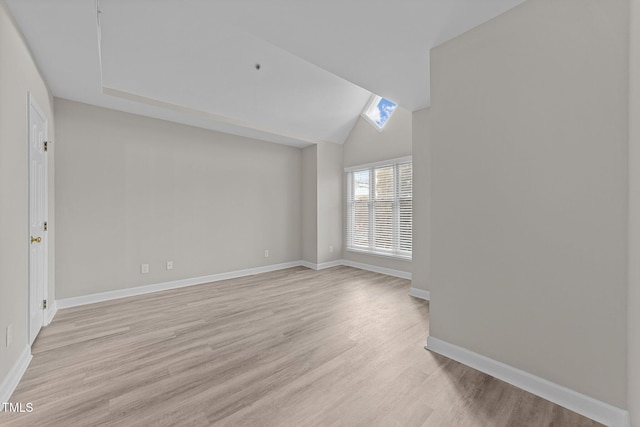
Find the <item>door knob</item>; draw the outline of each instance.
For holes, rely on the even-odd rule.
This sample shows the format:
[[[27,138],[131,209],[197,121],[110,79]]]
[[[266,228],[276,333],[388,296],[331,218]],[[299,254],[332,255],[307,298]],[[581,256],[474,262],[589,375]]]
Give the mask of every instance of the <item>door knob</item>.
[[[40,243],[42,239],[41,237],[33,238],[35,237],[31,236],[31,243],[37,242],[35,243]]]

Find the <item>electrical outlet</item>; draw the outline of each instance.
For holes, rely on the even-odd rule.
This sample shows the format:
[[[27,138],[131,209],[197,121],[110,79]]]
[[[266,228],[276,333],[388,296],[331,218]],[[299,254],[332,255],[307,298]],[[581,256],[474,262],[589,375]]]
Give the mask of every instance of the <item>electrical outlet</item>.
[[[13,325],[11,324],[7,326],[6,331],[6,347],[7,347],[11,346],[13,339]]]
[[[331,244],[329,247],[329,252],[332,253],[333,251],[333,247]]]
[[[264,253],[264,257],[267,258],[269,257],[269,250],[265,250]]]
[[[167,261],[166,264],[166,269],[168,270],[172,270],[173,268],[173,261]]]
[[[141,274],[145,274],[149,273],[149,264],[141,264]]]

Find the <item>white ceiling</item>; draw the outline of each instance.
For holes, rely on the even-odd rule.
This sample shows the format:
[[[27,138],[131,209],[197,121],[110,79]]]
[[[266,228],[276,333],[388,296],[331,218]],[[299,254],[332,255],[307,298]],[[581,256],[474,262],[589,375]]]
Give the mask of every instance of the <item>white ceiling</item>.
[[[286,0],[99,0],[99,27],[94,0],[6,0],[55,96],[105,107],[294,146],[304,146],[320,141],[343,143],[351,130],[372,92],[392,100],[411,111],[429,106],[429,49],[510,9],[525,0],[326,0],[322,1]]]

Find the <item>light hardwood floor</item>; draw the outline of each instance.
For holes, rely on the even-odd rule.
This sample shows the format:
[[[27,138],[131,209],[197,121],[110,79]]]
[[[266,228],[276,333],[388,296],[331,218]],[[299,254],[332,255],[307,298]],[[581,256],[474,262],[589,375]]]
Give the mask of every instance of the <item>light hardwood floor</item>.
[[[58,311],[53,323],[43,330],[33,346],[34,359],[10,401],[33,403],[34,411],[28,414],[0,414],[0,425],[22,426],[173,425],[206,426],[300,426],[333,425],[356,426],[598,426],[595,422],[444,357],[430,353],[423,348],[428,331],[429,303],[408,296],[410,281],[346,267],[315,271],[300,267],[269,273]]]

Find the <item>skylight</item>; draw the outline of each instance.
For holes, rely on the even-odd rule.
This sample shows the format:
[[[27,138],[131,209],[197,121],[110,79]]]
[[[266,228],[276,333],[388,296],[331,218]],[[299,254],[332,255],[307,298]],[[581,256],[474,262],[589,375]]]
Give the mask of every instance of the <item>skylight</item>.
[[[397,104],[385,98],[375,95],[373,95],[369,103],[362,114],[378,131],[382,131],[389,119],[397,108]]]

